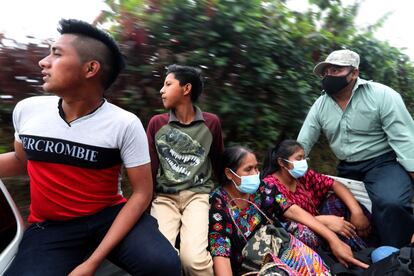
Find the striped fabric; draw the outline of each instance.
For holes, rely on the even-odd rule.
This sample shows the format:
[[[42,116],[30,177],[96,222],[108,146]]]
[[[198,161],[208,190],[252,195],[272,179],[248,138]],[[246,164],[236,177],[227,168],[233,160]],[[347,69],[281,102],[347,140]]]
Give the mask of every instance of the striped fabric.
[[[322,259],[316,252],[306,245],[294,237],[295,236],[290,235],[291,237],[289,245],[280,255],[282,262],[286,264],[300,275],[306,276],[309,275],[332,275]]]

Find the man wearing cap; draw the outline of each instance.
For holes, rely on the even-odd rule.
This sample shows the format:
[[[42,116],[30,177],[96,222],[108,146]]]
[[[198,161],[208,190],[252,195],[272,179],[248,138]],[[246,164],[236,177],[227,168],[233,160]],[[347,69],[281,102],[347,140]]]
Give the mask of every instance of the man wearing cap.
[[[324,92],[316,101],[311,108],[304,122],[297,139],[304,147],[307,155],[323,131],[332,150],[340,162],[337,168],[339,176],[357,180],[363,181],[372,202],[373,222],[378,232],[381,244],[400,247],[409,242],[411,236],[414,231],[414,219],[410,205],[410,201],[414,195],[413,183],[414,175],[414,122],[399,93],[382,84],[359,78],[359,54],[349,50],[338,50],[331,53],[326,59],[315,66],[314,73],[322,78],[322,85]],[[359,235],[366,233],[366,229],[356,229]]]

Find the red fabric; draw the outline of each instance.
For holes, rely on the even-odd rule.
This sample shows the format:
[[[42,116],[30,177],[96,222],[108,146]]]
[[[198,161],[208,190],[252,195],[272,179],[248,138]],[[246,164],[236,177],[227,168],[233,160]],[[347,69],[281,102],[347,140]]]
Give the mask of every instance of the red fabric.
[[[320,205],[327,194],[332,188],[333,182],[334,180],[331,178],[315,172],[309,169],[304,176],[298,179],[298,184],[295,192],[289,191],[278,179],[271,175],[266,176],[263,180],[267,183],[272,185],[276,185],[280,193],[284,195],[290,203],[295,204],[299,206],[310,213],[314,216],[318,214],[318,210]]]
[[[87,169],[68,165],[28,160],[28,172],[31,180],[30,184],[31,196],[30,214],[28,219],[29,223],[41,222],[45,220],[66,220],[93,214],[107,207],[115,205],[126,201],[125,197],[118,193],[118,183],[120,168],[120,164],[107,169]]]
[[[168,113],[166,113],[162,114],[156,115],[151,118],[146,130],[147,138],[148,140],[149,150],[151,162],[152,178],[153,182],[153,189],[155,192],[156,183],[156,179],[157,173],[159,166],[159,161],[156,148],[155,145],[155,141],[154,139],[156,134],[162,126],[168,124],[169,117]]]

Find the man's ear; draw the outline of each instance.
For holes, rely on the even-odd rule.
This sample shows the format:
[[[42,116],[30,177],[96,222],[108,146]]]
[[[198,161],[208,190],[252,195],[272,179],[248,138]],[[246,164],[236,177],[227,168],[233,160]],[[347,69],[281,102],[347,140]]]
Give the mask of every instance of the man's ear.
[[[356,79],[359,75],[359,69],[357,68],[355,68],[352,73],[352,75],[351,73],[352,79]]]
[[[84,64],[85,70],[85,74],[86,78],[90,78],[96,76],[99,71],[101,66],[99,62],[95,60],[93,60],[88,62]]]
[[[183,88],[183,95],[189,95],[191,93],[192,87],[191,83],[188,83],[184,85]]]

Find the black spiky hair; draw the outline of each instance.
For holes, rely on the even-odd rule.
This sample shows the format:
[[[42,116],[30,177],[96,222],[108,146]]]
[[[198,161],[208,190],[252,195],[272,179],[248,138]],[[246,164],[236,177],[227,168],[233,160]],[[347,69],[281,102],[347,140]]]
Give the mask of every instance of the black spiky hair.
[[[74,19],[61,19],[59,22],[58,31],[61,35],[66,34],[76,34],[94,39],[99,41],[103,43],[109,50],[112,56],[112,60],[108,62],[112,65],[112,73],[107,77],[109,78],[106,83],[105,88],[107,88],[115,81],[119,74],[126,66],[125,61],[121,52],[117,44],[111,35],[104,31],[86,22],[80,20]]]

